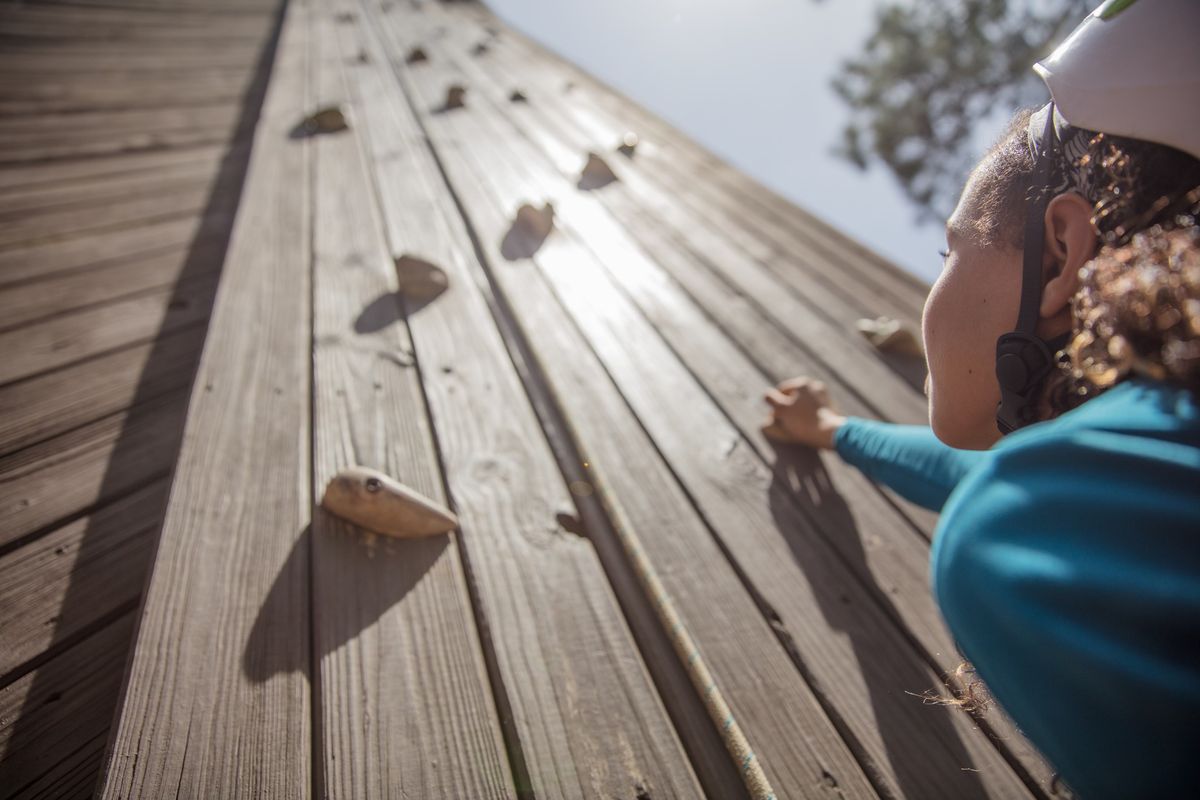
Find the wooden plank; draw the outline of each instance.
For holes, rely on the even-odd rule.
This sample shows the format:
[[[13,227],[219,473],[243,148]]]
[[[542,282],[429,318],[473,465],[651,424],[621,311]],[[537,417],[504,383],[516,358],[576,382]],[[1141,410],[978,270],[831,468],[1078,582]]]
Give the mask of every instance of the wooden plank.
[[[155,171],[193,160],[220,161],[231,145],[223,144],[210,144],[164,151],[148,151],[21,165],[8,165],[0,173],[0,197],[14,192],[37,191],[58,187],[69,191],[72,182],[91,182],[101,178],[111,181]]]
[[[496,674],[505,691],[497,699],[510,718],[521,761],[513,767],[519,790],[543,797],[676,796],[698,796],[701,789],[644,666],[593,548],[586,540],[562,529],[555,513],[573,509],[565,483],[469,268],[468,236],[412,119],[399,104],[398,88],[380,86],[386,65],[372,41],[373,63],[351,66],[361,91],[355,111],[366,122],[391,250],[431,259],[449,274],[449,290],[421,309],[407,305],[409,323],[450,492],[464,532],[463,541],[477,591],[481,626],[489,632]],[[342,55],[358,52],[353,44]]]
[[[16,283],[41,279],[112,263],[113,261],[155,253],[161,255],[171,251],[183,253],[188,246],[207,246],[215,240],[225,241],[232,218],[232,208],[204,215],[186,214],[132,228],[121,228],[69,239],[48,242],[0,252],[0,288]]]
[[[313,632],[320,701],[321,795],[332,797],[514,797],[514,786],[464,574],[457,534],[424,540],[374,542],[373,536],[324,513],[313,518]],[[314,321],[313,492],[316,497],[339,470],[355,464],[377,468],[441,503],[446,499],[432,428],[396,290],[394,267],[383,242],[375,199],[355,135],[343,134],[314,140]],[[313,20],[312,37],[327,42],[316,68],[314,107],[347,103],[331,8],[322,8]],[[430,202],[419,192],[411,193],[412,203]]]
[[[767,240],[786,243],[778,255],[785,255],[795,248],[822,253],[832,267],[851,271],[857,284],[871,286],[908,305],[911,313],[919,314],[928,285],[837,230],[814,215],[748,177],[670,125],[589,74],[550,53],[515,30],[502,24],[484,9],[469,4],[454,8],[457,14],[473,17],[481,24],[503,28],[504,35],[488,55],[516,51],[536,59],[538,66],[532,72],[558,74],[560,88],[566,78],[576,85],[570,96],[561,102],[588,115],[606,109],[623,128],[635,129],[649,146],[640,149],[638,161],[649,161],[674,170],[682,177],[705,175],[708,181],[691,184],[722,206],[740,225],[763,234]],[[561,97],[561,89],[556,88],[555,95]],[[537,80],[533,74],[525,80]]]
[[[104,628],[29,675],[0,690],[0,764],[0,785],[8,798],[76,796],[89,794],[94,784],[97,757],[103,749],[123,671],[126,651],[133,634],[134,616],[131,612]]]
[[[473,174],[466,173],[462,148],[437,146],[492,269],[522,284],[519,296],[509,297],[527,324],[537,324],[536,334],[528,337],[547,372],[577,439],[584,443],[588,478],[627,529],[644,533],[641,537],[659,564],[690,564],[689,570],[665,569],[662,575],[727,696],[780,796],[805,796],[834,780],[848,798],[874,794],[863,773],[786,655],[705,526],[628,409],[539,276],[525,263],[506,265],[498,250],[508,224]],[[396,181],[385,168],[399,159],[401,143],[417,149],[423,141],[422,134],[386,135],[388,160],[380,159],[378,176],[386,207]],[[366,114],[385,106],[379,99],[366,103]],[[400,160],[397,175],[413,172]],[[444,139],[430,126],[436,145]],[[389,212],[388,221],[405,216]],[[390,51],[404,52],[393,41]],[[397,107],[395,114],[406,115],[405,107]],[[372,119],[371,130],[383,127]]]
[[[168,474],[174,462],[186,407],[186,392],[174,391],[0,458],[0,546],[4,546]]]
[[[297,2],[287,9],[208,339],[195,386],[161,538],[144,599],[139,628],[100,790],[101,797],[231,796],[306,798],[312,791],[309,612],[310,432],[309,425],[310,361],[308,142],[286,136],[308,104],[307,5]]]
[[[0,385],[37,375],[62,366],[208,319],[218,275],[212,272],[187,279],[179,285],[150,290],[135,296],[59,316],[0,334],[0,352],[13,354],[0,364]]]
[[[637,198],[625,224],[636,230],[671,230],[677,248],[686,249],[689,258],[709,266],[770,310],[778,308],[777,325],[793,328],[801,341],[820,342],[828,353],[817,352],[832,365],[842,365],[861,396],[881,395],[887,398],[886,406],[903,412],[903,421],[925,421],[925,401],[919,390],[924,377],[924,364],[897,357],[885,357],[866,343],[853,327],[859,317],[887,312],[916,325],[921,312],[881,304],[880,293],[856,284],[844,288],[825,282],[816,260],[803,270],[781,266],[778,252],[769,248],[752,257],[755,245],[740,228],[728,224],[729,212],[726,208],[709,209],[692,201],[703,181],[696,181],[692,172],[684,182],[662,183],[658,174],[652,182],[640,173],[649,159],[641,152],[632,162],[612,153],[612,166],[625,178],[620,184],[596,193],[603,198],[615,193]],[[588,149],[605,149],[621,129],[614,129],[614,136],[598,138],[594,132],[574,133],[577,150],[555,151],[556,160],[563,169],[577,172]],[[452,43],[463,45],[465,37],[437,41],[440,52],[473,73],[473,80],[497,81],[494,73],[499,61],[489,56],[486,69],[476,60],[450,50]],[[515,118],[563,116],[544,109],[550,99],[541,94],[528,104],[506,105]],[[557,83],[555,73],[542,70],[543,77],[517,81],[523,85]],[[511,79],[500,89],[506,97]],[[706,209],[703,213],[695,211],[696,204]]]
[[[172,251],[107,263],[84,272],[57,276],[44,281],[11,287],[0,293],[0,333],[41,321],[147,293],[172,289],[186,268],[189,280],[206,275],[215,286],[225,242],[209,241],[189,252]]]
[[[851,729],[860,748],[891,792],[951,792],[958,796],[1023,796],[1025,788],[990,745],[974,734],[968,717],[931,716],[902,693],[923,691],[940,680],[878,606],[832,554],[796,498],[779,491],[772,474],[719,409],[604,274],[600,261],[643,273],[649,264],[607,219],[569,183],[537,165],[545,158],[513,134],[508,120],[478,99],[468,114],[445,114],[447,134],[478,159],[475,180],[491,182],[502,208],[524,197],[550,197],[565,224],[581,227],[579,241],[603,249],[593,261],[580,250],[553,239],[534,258],[659,445],[756,587],[790,627],[811,625],[811,608],[823,608],[832,592],[860,598],[859,618],[838,626],[850,639],[840,656],[820,646],[830,633],[817,624],[800,652],[825,695]],[[425,76],[419,87],[461,79],[442,56],[414,74]],[[807,567],[823,559],[843,575],[835,584],[825,585]],[[660,400],[667,396],[691,397],[688,415],[672,414]],[[844,534],[855,524],[843,514],[827,522],[841,523],[830,535]],[[798,605],[794,588],[806,585],[814,602]],[[846,664],[857,661],[864,673],[858,679],[846,673]],[[486,141],[493,153],[485,165],[478,155]],[[963,765],[980,767],[980,778],[960,771]],[[420,95],[427,104],[437,100],[427,87]],[[914,744],[909,736],[923,729],[924,740]],[[769,511],[756,496],[772,498]],[[914,769],[918,749],[924,762]],[[859,586],[857,593],[844,588],[846,584]],[[864,485],[865,497],[878,497]],[[931,602],[924,606],[936,620]]]
[[[142,342],[22,381],[0,387],[0,455],[5,455],[128,408],[136,401],[147,401],[174,390],[188,387],[195,373],[207,328],[204,321],[157,337],[152,341]],[[144,369],[152,362],[153,370]]]
[[[166,162],[150,170],[133,171],[127,174],[103,175],[98,177],[13,188],[0,193],[0,214],[5,219],[13,219],[50,210],[77,207],[102,201],[107,202],[147,190],[153,192],[163,184],[184,180],[214,176],[225,160],[245,156],[249,149],[242,142],[227,146],[205,148],[203,157],[190,157],[176,163]]]
[[[7,675],[65,641],[70,641],[122,608],[130,611],[140,594],[166,501],[167,481],[162,478],[99,509],[95,513],[73,521],[0,558],[0,629],[5,633],[5,647],[0,652],[0,675]]]
[[[755,357],[776,365],[776,371],[764,373],[689,304],[680,287],[694,288],[705,276],[671,244],[647,250],[661,263],[679,262],[673,272],[676,282],[665,281],[657,264],[619,244],[623,236],[592,217],[587,223],[577,216],[576,225],[616,284],[634,300],[761,457],[770,462],[773,449],[759,433],[761,386],[785,376],[805,360],[789,342],[773,341],[752,351]],[[823,467],[808,463],[814,481],[824,487],[825,501],[808,509],[808,515],[868,586],[880,587],[876,596],[890,614],[902,622],[924,649],[927,662],[937,671],[953,666],[956,650],[927,589],[928,547],[913,544],[903,520],[871,490],[868,480],[835,457],[828,457]],[[1021,762],[1022,768],[1049,792],[1053,773],[1011,723],[996,713],[985,725],[999,740],[1000,751]],[[524,125],[525,134],[548,154],[556,153],[563,177],[574,178],[573,156],[547,135],[544,127]],[[640,225],[641,209],[627,199],[625,213],[618,213],[624,188],[620,183],[595,195],[629,227]],[[925,535],[931,537],[936,516],[894,498]],[[439,43],[429,50],[467,70],[472,60],[453,56]],[[741,322],[754,329],[749,341],[761,341],[762,325],[758,315],[750,313]],[[709,315],[720,315],[722,306],[731,304],[733,296],[727,292],[705,310]],[[488,95],[499,107],[507,107],[505,87],[497,85]],[[471,70],[471,86],[485,88],[489,78],[483,70]],[[836,374],[816,371],[834,387],[841,381]],[[853,395],[847,397],[850,413],[871,413],[856,406]],[[857,527],[858,537],[846,535],[847,526]]]
[[[74,208],[42,213],[30,218],[9,223],[0,230],[0,249],[24,247],[41,242],[57,240],[117,228],[133,226],[183,215],[196,215],[231,210],[236,207],[238,196],[237,187],[222,187],[214,185],[217,175],[210,175],[160,185],[157,193],[144,191],[135,196],[91,207]]]

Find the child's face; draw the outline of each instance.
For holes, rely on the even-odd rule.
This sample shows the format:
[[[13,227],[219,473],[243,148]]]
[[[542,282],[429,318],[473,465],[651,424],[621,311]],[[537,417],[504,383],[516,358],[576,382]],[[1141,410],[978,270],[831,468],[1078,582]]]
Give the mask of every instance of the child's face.
[[[998,336],[1012,329],[1018,313],[1021,278],[1022,254],[1015,246],[1000,244],[983,244],[971,224],[974,212],[973,196],[981,170],[976,170],[969,180],[947,225],[948,255],[941,274],[933,286],[924,307],[922,329],[929,370],[927,386],[931,427],[940,439],[951,446],[970,449],[987,449],[1001,437],[994,420],[1000,393],[995,371],[995,349]]]

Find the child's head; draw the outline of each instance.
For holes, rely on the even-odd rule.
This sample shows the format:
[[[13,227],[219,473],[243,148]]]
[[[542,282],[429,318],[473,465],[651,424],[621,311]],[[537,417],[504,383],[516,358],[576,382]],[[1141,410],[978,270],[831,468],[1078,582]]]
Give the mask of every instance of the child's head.
[[[948,252],[943,270],[930,292],[922,320],[929,370],[930,423],[940,439],[958,448],[987,448],[997,440],[996,412],[1001,393],[996,373],[997,338],[1014,328],[1020,303],[1027,210],[1037,195],[1048,197],[1042,251],[1042,284],[1036,334],[1045,341],[1068,334],[1071,360],[1046,380],[1037,416],[1045,419],[1072,407],[1134,371],[1200,389],[1200,278],[1177,252],[1184,242],[1194,249],[1195,237],[1174,236],[1170,245],[1129,244],[1138,232],[1193,226],[1200,216],[1200,158],[1164,144],[1062,125],[1046,188],[1037,184],[1030,141],[1045,123],[1023,110],[974,169],[947,224]],[[1130,309],[1161,321],[1161,330],[1147,331]],[[1126,263],[1137,280],[1121,279],[1114,264]],[[1194,97],[1177,96],[1174,103],[1194,104]],[[1136,251],[1138,263],[1131,263],[1129,254]],[[1105,258],[1092,261],[1104,248]]]
[[[1096,10],[1037,69],[1056,100],[1041,113],[1021,112],[972,173],[947,224],[947,260],[925,304],[922,324],[929,365],[929,424],[946,444],[978,450],[996,443],[1001,386],[997,376],[997,339],[1017,329],[1023,281],[1039,292],[1029,296],[1023,335],[1057,343],[1070,358],[1047,365],[1049,376],[1006,398],[1001,416],[1007,429],[1062,413],[1134,372],[1174,382],[1200,393],[1200,275],[1196,274],[1195,236],[1179,233],[1164,239],[1163,230],[1194,228],[1200,214],[1200,54],[1194,43],[1200,24],[1200,5],[1192,0],[1158,0],[1152,4],[1110,0]],[[1037,362],[1003,356],[1004,375],[1018,387]],[[1044,219],[1044,232],[1024,239]]]

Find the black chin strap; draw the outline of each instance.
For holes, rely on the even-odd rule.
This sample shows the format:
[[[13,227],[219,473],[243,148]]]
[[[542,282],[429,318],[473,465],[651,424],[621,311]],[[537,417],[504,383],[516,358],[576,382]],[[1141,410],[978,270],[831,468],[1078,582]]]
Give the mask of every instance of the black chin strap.
[[[1019,313],[1015,329],[1000,336],[997,342],[996,357],[996,373],[1002,393],[996,416],[999,432],[1006,434],[1035,421],[1036,396],[1044,379],[1054,368],[1055,352],[1065,346],[1070,334],[1063,335],[1048,343],[1035,334],[1042,292],[1042,260],[1046,210],[1050,198],[1048,189],[1056,137],[1054,127],[1054,109],[1052,104],[1047,108],[1046,123],[1035,149],[1036,168],[1033,188],[1038,194],[1030,200],[1025,227],[1023,271]]]

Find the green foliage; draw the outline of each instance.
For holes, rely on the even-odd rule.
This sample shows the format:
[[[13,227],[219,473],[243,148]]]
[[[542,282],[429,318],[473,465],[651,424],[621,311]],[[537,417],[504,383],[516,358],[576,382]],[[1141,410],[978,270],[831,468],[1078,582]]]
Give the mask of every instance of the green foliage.
[[[1020,106],[1041,103],[1049,96],[1031,67],[1082,20],[1096,0],[1029,0],[1020,3],[1001,0],[908,0],[904,2],[888,1],[877,10],[876,28],[860,55],[843,63],[832,85],[851,110],[851,118],[834,153],[863,169],[876,159],[890,170],[924,219],[941,219],[950,215],[964,180],[980,154],[970,138],[977,121],[994,113],[1011,113]]]

